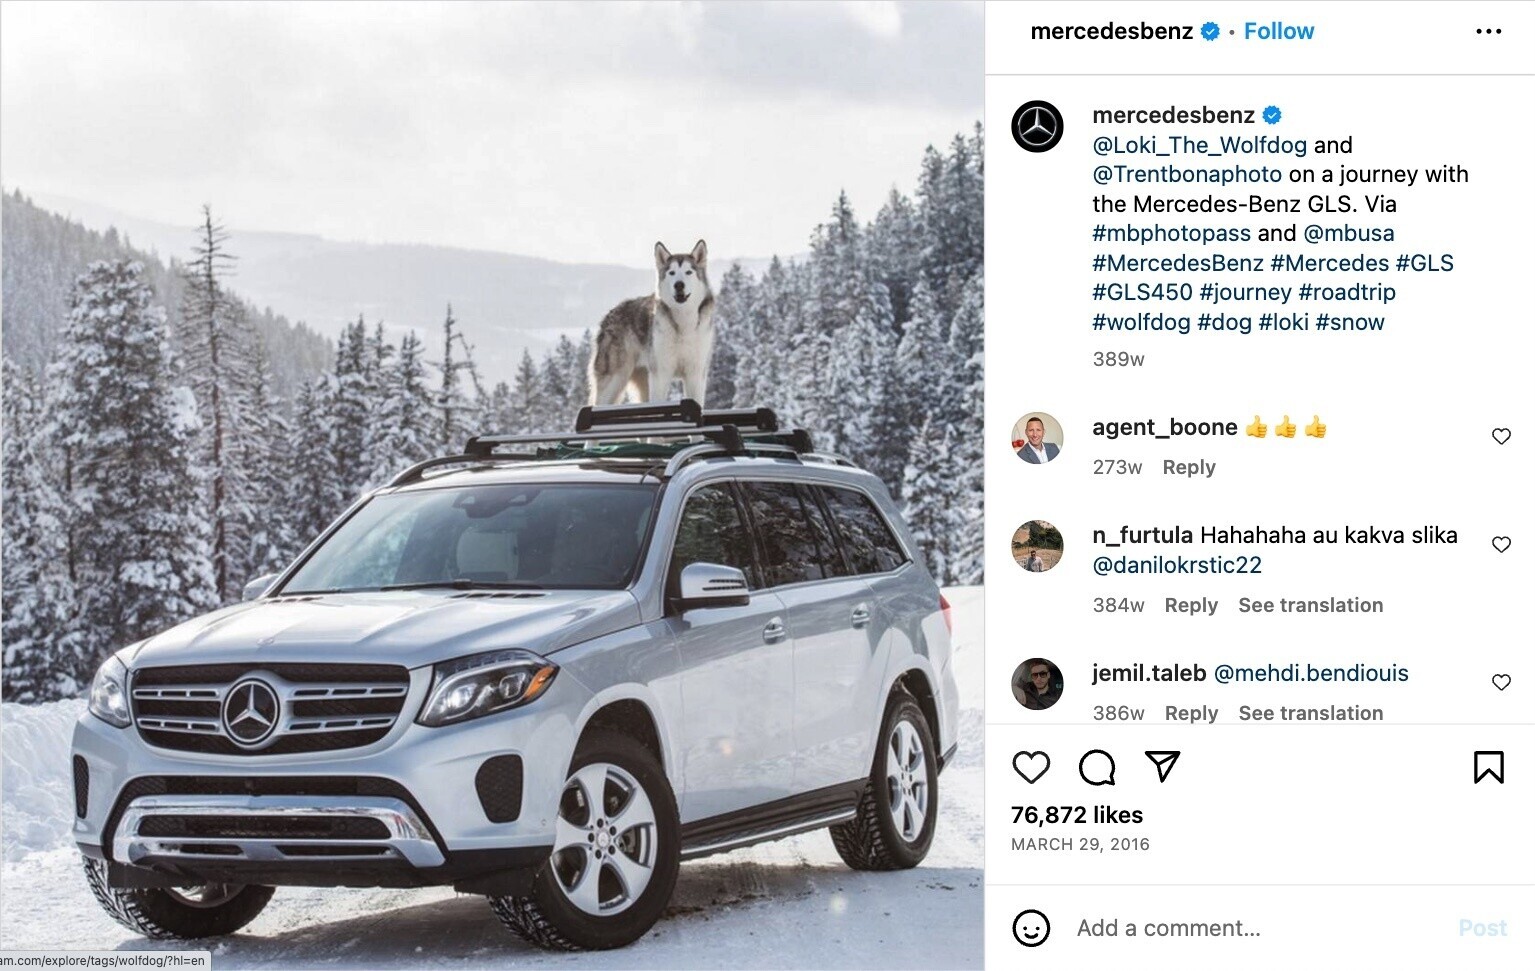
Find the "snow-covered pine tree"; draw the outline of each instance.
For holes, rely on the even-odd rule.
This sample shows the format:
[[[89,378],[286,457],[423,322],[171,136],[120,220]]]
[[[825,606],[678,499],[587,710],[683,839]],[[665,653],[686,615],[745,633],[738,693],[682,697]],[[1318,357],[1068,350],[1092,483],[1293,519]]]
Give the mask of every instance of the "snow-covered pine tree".
[[[542,431],[540,408],[541,396],[539,370],[529,349],[525,348],[514,377],[511,423],[507,427],[508,434],[530,434]]]
[[[763,347],[756,314],[757,284],[737,262],[724,274],[716,293],[714,361],[719,362],[727,354],[730,371],[728,397],[722,380],[717,393],[722,400],[713,400],[717,391],[711,390],[711,404],[720,407],[757,407],[765,397],[758,389],[763,378],[761,357],[756,352]],[[714,374],[716,364],[711,363],[710,387],[716,389]],[[742,349],[750,349],[751,353],[743,360]]]
[[[591,329],[586,329],[578,341],[572,342],[568,351],[557,345],[557,350],[562,352],[562,366],[567,376],[567,392],[564,403],[563,420],[567,427],[574,428],[577,413],[588,401],[588,368],[593,350],[593,335]]]
[[[433,406],[424,359],[424,345],[412,330],[402,338],[399,353],[399,362],[396,369],[395,394],[400,400],[397,423],[400,434],[399,444],[394,450],[397,461],[408,464],[423,460],[437,454],[433,433]]]
[[[894,365],[895,377],[891,389],[892,414],[895,422],[908,429],[918,429],[924,420],[936,414],[944,397],[949,376],[947,363],[947,343],[942,335],[948,328],[937,298],[924,280],[919,279],[912,291],[909,319],[897,347]]]
[[[540,384],[545,400],[540,416],[542,424],[538,431],[573,430],[578,409],[587,402],[587,365],[591,352],[582,353],[582,347],[562,333],[553,349],[546,354],[540,372]],[[652,395],[658,394],[657,389],[652,388]]]
[[[342,486],[337,457],[332,448],[329,416],[333,377],[322,376],[300,387],[292,419],[292,444],[286,468],[287,486],[285,491],[288,522],[296,555],[311,542],[344,510],[349,498]]]
[[[329,446],[336,459],[341,491],[345,501],[350,502],[365,490],[374,467],[371,446],[377,416],[371,356],[369,351],[367,329],[360,314],[356,321],[344,326],[338,338],[328,404]]]
[[[984,276],[978,272],[959,288],[960,304],[952,320],[947,358],[952,368],[948,382],[949,399],[947,425],[951,438],[952,484],[951,528],[954,540],[950,571],[951,583],[980,584],[984,576],[984,554],[982,540],[984,486],[983,481],[984,444],[980,431],[984,400]]]
[[[745,401],[753,406],[774,408],[785,425],[806,424],[805,410],[800,403],[801,390],[794,380],[795,368],[791,365],[795,343],[794,336],[811,317],[808,306],[810,274],[805,265],[791,261],[785,262],[774,256],[760,281],[751,308],[752,329],[755,343],[750,346],[751,369],[738,369],[744,375],[749,370],[754,381],[753,396]]]
[[[833,205],[831,218],[813,231],[808,264],[809,290],[796,326],[788,335],[789,355],[785,378],[803,422],[818,432],[828,449],[841,452],[847,448],[842,432],[843,411],[837,396],[841,390],[829,370],[848,349],[841,345],[842,333],[857,312],[862,293],[861,282],[850,277],[859,267],[860,228],[844,190]]]
[[[734,325],[729,317],[716,313],[713,324],[715,341],[713,347],[707,381],[704,404],[713,408],[729,408],[734,406],[737,394],[737,375],[740,364],[735,342],[731,333]]]
[[[4,698],[9,701],[40,702],[77,695],[82,687],[75,674],[89,665],[89,645],[82,635],[70,567],[72,554],[68,524],[72,514],[58,486],[57,454],[48,440],[40,393],[32,375],[6,358],[3,367],[3,443],[0,447],[0,505],[5,509],[0,547],[4,584],[0,591],[0,640],[3,644]]]
[[[983,146],[981,130],[978,124],[971,139],[957,133],[951,143],[945,167],[945,226],[946,274],[954,285],[962,288],[970,278],[983,271],[984,249],[984,226]],[[956,299],[962,299],[962,294],[955,293]]]
[[[799,335],[801,348],[818,348],[825,355],[816,368],[815,387],[818,399],[813,425],[826,441],[826,447],[843,453],[888,481],[901,473],[906,454],[906,438],[890,426],[887,391],[896,347],[893,316],[887,291],[870,264],[865,233],[858,224],[844,192],[834,207],[832,220],[818,230],[812,244],[811,270],[814,281],[814,316],[804,319],[810,326]]]
[[[861,268],[850,282],[849,318],[841,325],[836,337],[838,347],[826,370],[830,398],[825,413],[832,418],[839,446],[854,462],[888,482],[901,474],[907,453],[907,436],[891,422],[890,382],[896,346],[890,307],[884,286]]]
[[[442,453],[437,440],[438,418],[432,393],[429,389],[421,339],[412,331],[408,331],[401,339],[397,362],[384,371],[383,402],[374,418],[379,437],[369,485],[375,487],[382,485],[413,464]]]
[[[512,434],[509,430],[515,420],[515,411],[511,387],[505,380],[496,383],[490,394],[490,400],[485,423],[481,430],[481,434]]]
[[[282,569],[297,553],[287,501],[286,476],[292,429],[281,401],[273,395],[269,361],[264,340],[258,335],[253,350],[252,394],[249,427],[253,447],[249,455],[249,475],[253,513],[249,542],[250,548],[245,559],[248,574],[244,581]]]
[[[479,400],[482,396],[478,373],[472,358],[472,350],[461,333],[455,330],[457,323],[448,304],[443,327],[443,359],[430,364],[440,373],[440,384],[436,395],[437,425],[436,437],[439,448],[456,453],[470,437],[479,433]]]
[[[390,461],[391,444],[387,441],[389,428],[383,414],[391,398],[395,378],[393,361],[397,349],[385,339],[382,321],[378,321],[365,343],[365,391],[373,416],[368,425],[365,448],[366,458],[364,465],[364,489],[377,485],[369,474],[370,470]]]
[[[184,285],[179,334],[182,364],[202,421],[197,454],[208,475],[203,502],[209,524],[216,593],[223,603],[237,600],[251,567],[247,560],[255,517],[249,466],[260,445],[251,434],[251,389],[253,332],[242,304],[222,283],[236,259],[225,248],[230,235],[212,218],[210,206],[204,204],[192,260],[183,267]]]
[[[917,191],[921,246],[921,276],[946,310],[953,313],[962,297],[961,291],[967,280],[982,269],[983,257],[983,200],[982,137],[978,126],[971,138],[957,133],[946,156],[931,146],[925,150]]]
[[[945,248],[953,234],[945,159],[935,147],[929,144],[924,151],[916,189],[920,275],[933,294],[941,299],[947,291],[948,275],[948,260]]]
[[[921,279],[922,240],[920,218],[914,203],[897,189],[892,188],[889,196],[868,231],[869,258],[878,279],[888,290],[897,336],[904,336],[905,325],[912,315],[913,289]]]
[[[949,326],[947,359],[950,364],[950,394],[948,403],[953,410],[949,417],[956,427],[980,420],[984,396],[984,275],[978,272],[956,290],[960,298]],[[974,447],[981,448],[978,441]]]
[[[952,463],[949,438],[938,419],[924,420],[913,441],[901,488],[905,503],[905,519],[929,570],[940,585],[952,582],[951,558],[954,545],[967,541],[953,533],[952,505],[954,500],[952,480],[955,470]]]
[[[164,309],[154,305],[137,263],[115,261],[94,263],[75,285],[65,337],[49,370],[52,437],[67,450],[79,615],[90,651],[69,675],[86,684],[105,655],[209,609],[217,603],[207,516],[201,501],[207,476],[196,460],[200,425],[193,390],[172,384],[179,369],[171,351]]]

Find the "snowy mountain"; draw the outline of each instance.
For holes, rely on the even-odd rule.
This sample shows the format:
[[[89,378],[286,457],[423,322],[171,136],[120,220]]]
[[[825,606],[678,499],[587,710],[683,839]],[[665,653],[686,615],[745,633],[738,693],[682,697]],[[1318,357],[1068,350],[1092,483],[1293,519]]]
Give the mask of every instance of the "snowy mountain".
[[[157,252],[109,224],[97,230],[43,208],[18,190],[4,194],[0,226],[0,268],[3,272],[3,344],[6,361],[36,375],[56,356],[70,308],[68,304],[78,278],[97,260],[129,260],[143,263],[144,278],[154,292],[154,301],[174,319],[179,314],[185,287],[184,277]],[[330,364],[331,352],[327,338],[314,328],[292,321],[269,306],[263,309],[244,298],[245,313],[263,341],[270,358],[272,389],[285,400]],[[183,253],[189,255],[193,234],[187,231]]]
[[[230,225],[230,252],[239,259],[229,282],[233,290],[259,307],[268,307],[329,337],[362,314],[370,327],[380,320],[393,341],[410,328],[425,336],[439,328],[449,302],[488,383],[509,379],[524,348],[540,358],[562,333],[574,337],[597,324],[613,304],[653,289],[654,274],[643,264],[650,254],[636,253],[636,266],[563,262],[541,257],[423,245],[344,242],[303,234],[248,231]],[[199,213],[189,208],[185,227],[148,220],[106,206],[46,193],[31,194],[33,203],[101,232],[113,227],[138,249],[152,251],[163,260],[188,258]],[[766,265],[766,260],[741,260],[752,273]],[[730,261],[716,260],[722,271]]]

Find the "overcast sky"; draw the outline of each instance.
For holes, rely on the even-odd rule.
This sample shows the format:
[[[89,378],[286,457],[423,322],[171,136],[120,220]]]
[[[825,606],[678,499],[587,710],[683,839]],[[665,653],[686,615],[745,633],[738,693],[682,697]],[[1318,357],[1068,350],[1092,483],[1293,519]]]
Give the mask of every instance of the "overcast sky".
[[[983,89],[981,7],[954,3],[336,4],[8,3],[0,7],[0,178],[6,189],[65,195],[168,223],[191,224],[204,200],[231,229],[310,232],[338,240],[417,242],[545,256],[563,261],[646,265],[656,238],[682,246],[705,236],[715,253],[746,256],[803,251],[809,231],[845,187],[862,218],[869,219],[894,184],[910,193],[924,145],[943,144],[981,118]]]

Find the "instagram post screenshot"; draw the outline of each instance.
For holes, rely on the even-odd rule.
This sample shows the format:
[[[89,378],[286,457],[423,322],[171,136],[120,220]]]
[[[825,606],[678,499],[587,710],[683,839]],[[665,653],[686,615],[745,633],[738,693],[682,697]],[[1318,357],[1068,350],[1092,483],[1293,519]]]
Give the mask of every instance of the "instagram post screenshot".
[[[320,968],[980,968],[984,962],[983,349],[984,7],[941,3],[4,3],[0,8],[0,179],[3,191],[4,486],[0,967]]]
[[[1535,2],[1016,2],[723,0],[0,3],[0,969],[912,969],[1535,969],[1535,307]]]

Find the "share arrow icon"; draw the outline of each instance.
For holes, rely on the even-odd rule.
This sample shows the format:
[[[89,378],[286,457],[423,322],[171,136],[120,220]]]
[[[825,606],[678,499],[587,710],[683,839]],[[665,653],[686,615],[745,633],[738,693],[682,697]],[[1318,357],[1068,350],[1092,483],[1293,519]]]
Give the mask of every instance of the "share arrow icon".
[[[1145,754],[1155,766],[1158,773],[1160,782],[1165,782],[1181,754],[1181,751],[1146,751]]]

